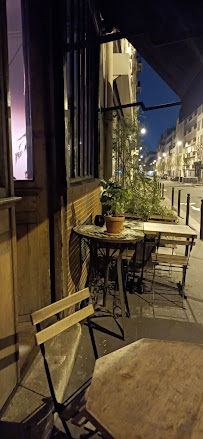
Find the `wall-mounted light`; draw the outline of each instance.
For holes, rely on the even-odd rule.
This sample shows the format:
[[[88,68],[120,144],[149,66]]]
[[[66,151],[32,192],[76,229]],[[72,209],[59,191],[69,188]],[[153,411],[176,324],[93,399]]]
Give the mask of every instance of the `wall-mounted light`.
[[[178,146],[181,146],[182,145],[182,141],[179,140],[177,143]]]
[[[162,156],[165,157],[166,157],[166,153],[163,153]]]

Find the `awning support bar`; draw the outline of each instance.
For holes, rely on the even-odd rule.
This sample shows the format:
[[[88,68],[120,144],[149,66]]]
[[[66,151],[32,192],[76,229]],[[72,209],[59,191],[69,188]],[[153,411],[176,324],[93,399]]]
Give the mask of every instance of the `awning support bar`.
[[[113,41],[120,40],[124,38],[130,39],[129,38],[131,34],[127,33],[123,33],[118,31],[118,32],[101,35],[97,38],[94,40],[85,40],[78,42],[70,43],[66,43],[65,46],[65,50],[66,52],[70,52],[76,50],[83,49],[87,47],[92,47]]]
[[[179,102],[174,102],[163,104],[153,106],[145,107],[144,103],[142,102],[131,103],[127,104],[119,105],[112,107],[101,108],[100,111],[103,112],[112,111],[127,108],[140,106],[141,107],[143,111],[149,111],[176,106],[181,105],[181,101],[177,101]]]

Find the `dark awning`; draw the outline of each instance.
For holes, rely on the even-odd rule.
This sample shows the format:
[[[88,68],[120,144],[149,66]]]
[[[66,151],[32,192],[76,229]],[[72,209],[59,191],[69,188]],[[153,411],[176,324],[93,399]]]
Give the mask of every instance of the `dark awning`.
[[[104,20],[104,28],[106,32],[110,32],[115,28],[119,30],[123,36],[126,36],[140,54],[186,104],[185,111],[188,103],[191,108],[195,108],[203,102],[203,26],[202,22],[203,12],[203,2],[198,0],[189,1],[183,0],[172,0],[158,1],[140,0],[139,2],[134,0],[95,0]]]

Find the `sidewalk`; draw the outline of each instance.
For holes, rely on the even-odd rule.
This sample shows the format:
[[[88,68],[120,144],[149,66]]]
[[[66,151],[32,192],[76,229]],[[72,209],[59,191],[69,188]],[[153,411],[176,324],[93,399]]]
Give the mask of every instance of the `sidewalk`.
[[[179,308],[168,303],[167,305],[150,305],[144,300],[142,295],[128,294],[128,298],[131,312],[131,318],[126,319],[127,333],[125,341],[119,339],[98,330],[94,330],[98,351],[99,357],[105,355],[139,339],[146,338],[197,343],[203,343],[203,290],[202,286],[203,282],[203,243],[197,238],[197,243],[191,254],[190,263],[186,279],[186,293],[189,298],[185,301],[185,309]],[[81,341],[77,357],[70,380],[66,395],[67,398],[70,395],[91,376],[94,368],[94,358],[88,332],[87,327],[83,326]],[[100,317],[96,320],[98,324],[118,335],[119,332],[113,318]],[[80,438],[85,431],[69,424],[70,429],[75,439]],[[57,423],[58,431],[54,437],[58,439],[65,438],[59,420]],[[184,220],[180,218],[180,223],[185,224]],[[191,223],[191,226],[195,228],[196,224]],[[177,253],[182,251],[182,249],[177,249]],[[121,318],[117,321],[122,324]],[[95,439],[99,437],[95,435]],[[165,200],[166,204],[169,201]]]
[[[198,323],[203,324],[203,241],[199,240],[200,230],[200,224],[191,217],[189,219],[189,226],[197,233],[198,237],[196,241],[196,244],[191,253],[190,260],[190,265],[187,272],[186,281],[186,290],[188,299],[187,299],[186,303],[188,315],[191,321]],[[180,209],[179,224],[185,224],[185,209]],[[171,207],[171,201],[165,197],[164,204]]]

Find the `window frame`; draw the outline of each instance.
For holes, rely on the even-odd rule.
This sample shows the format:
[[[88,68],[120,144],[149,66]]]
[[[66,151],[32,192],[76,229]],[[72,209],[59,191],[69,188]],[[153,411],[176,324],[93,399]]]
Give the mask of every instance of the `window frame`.
[[[95,26],[89,3],[82,0],[75,0],[73,1],[67,1],[67,17],[69,21],[67,23],[67,41],[70,45],[70,49],[67,53],[66,59],[67,87],[65,87],[65,100],[68,104],[66,130],[68,130],[66,137],[68,145],[66,145],[67,155],[67,178],[70,183],[74,183],[99,177],[99,153],[98,112],[99,74],[99,44],[91,44],[98,36],[98,31]]]

